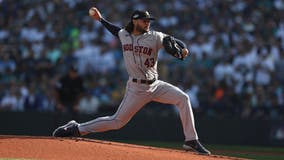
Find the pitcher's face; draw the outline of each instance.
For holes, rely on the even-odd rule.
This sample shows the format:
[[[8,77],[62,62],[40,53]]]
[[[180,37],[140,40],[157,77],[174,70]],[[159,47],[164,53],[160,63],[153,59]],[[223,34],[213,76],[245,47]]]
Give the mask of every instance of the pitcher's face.
[[[134,24],[134,28],[137,32],[144,33],[149,31],[150,25],[150,20],[148,19],[137,19],[139,20],[135,20]]]

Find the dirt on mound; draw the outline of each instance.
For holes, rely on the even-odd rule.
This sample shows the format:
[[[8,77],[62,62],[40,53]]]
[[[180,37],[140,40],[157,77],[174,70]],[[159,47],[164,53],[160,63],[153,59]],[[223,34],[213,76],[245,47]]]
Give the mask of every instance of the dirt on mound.
[[[41,137],[19,136],[0,136],[0,158],[21,158],[30,159],[53,160],[189,160],[187,159],[194,160],[225,160],[240,159],[238,158],[229,157],[213,155],[207,156],[201,155],[191,152],[186,152],[181,150],[177,150],[153,147],[121,143],[104,141],[80,138],[63,138]]]

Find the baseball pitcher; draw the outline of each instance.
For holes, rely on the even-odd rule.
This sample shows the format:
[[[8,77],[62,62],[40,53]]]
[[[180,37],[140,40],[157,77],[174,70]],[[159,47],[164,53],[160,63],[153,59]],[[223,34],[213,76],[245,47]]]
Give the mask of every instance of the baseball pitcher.
[[[184,150],[192,150],[199,153],[208,155],[211,153],[206,149],[205,149],[199,141],[194,122],[194,118],[189,97],[180,89],[173,85],[158,79],[157,64],[158,56],[158,52],[162,47],[171,55],[181,60],[188,56],[189,52],[185,45],[182,41],[164,33],[150,30],[150,24],[152,20],[156,20],[147,11],[139,10],[134,11],[128,24],[123,29],[109,22],[102,17],[100,11],[93,6],[89,11],[90,16],[95,20],[99,21],[103,26],[119,39],[122,45],[123,55],[126,69],[128,73],[129,77],[126,87],[126,92],[122,101],[118,109],[114,115],[110,116],[96,118],[96,119],[80,124],[73,120],[64,125],[57,128],[53,133],[53,137],[68,137],[85,135],[91,133],[119,129],[129,122],[130,119],[146,104],[152,101],[169,104],[172,104],[178,107],[179,113],[181,120],[185,137],[185,142],[183,146]]]

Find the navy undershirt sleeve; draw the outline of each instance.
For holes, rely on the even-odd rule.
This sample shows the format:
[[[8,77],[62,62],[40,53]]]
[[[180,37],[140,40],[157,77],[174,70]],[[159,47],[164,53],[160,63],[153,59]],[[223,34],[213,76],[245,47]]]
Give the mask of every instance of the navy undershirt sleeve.
[[[101,18],[101,21],[100,21],[108,31],[110,31],[114,36],[118,37],[118,33],[121,29],[121,28],[104,19],[105,18]]]

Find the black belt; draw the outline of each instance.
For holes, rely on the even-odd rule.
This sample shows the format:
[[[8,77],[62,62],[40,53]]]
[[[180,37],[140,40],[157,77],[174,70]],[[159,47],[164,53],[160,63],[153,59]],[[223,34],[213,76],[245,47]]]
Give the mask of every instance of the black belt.
[[[155,82],[157,80],[155,78],[151,80],[139,80],[135,78],[133,78],[132,81],[136,83],[147,84],[151,84]]]

